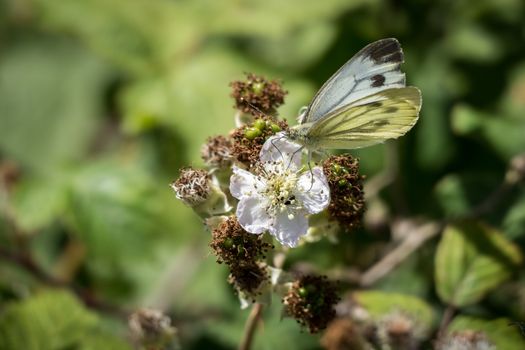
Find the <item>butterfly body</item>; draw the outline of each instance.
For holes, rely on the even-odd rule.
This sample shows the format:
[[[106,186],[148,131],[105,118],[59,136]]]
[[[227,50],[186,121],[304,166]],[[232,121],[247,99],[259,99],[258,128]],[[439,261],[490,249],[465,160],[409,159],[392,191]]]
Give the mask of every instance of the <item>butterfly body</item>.
[[[404,57],[397,39],[383,39],[370,44],[364,48],[339,69],[319,90],[306,110],[299,118],[299,124],[289,131],[288,138],[310,151],[325,149],[349,149],[365,147],[404,135],[417,121],[421,105],[421,93],[416,87],[405,87],[405,74],[399,69]]]

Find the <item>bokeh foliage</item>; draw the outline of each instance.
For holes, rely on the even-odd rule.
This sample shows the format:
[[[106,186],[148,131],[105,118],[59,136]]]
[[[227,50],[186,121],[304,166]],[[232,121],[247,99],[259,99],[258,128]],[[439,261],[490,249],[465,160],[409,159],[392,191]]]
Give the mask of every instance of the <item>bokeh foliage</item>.
[[[49,0],[5,0],[0,3],[0,163],[3,177],[14,166],[17,179],[1,192],[0,245],[12,249],[28,249],[48,272],[81,286],[121,307],[152,306],[170,311],[185,348],[232,348],[239,342],[245,317],[225,280],[227,271],[210,256],[206,246],[210,238],[193,212],[174,199],[168,185],[183,164],[200,164],[199,149],[206,138],[232,129],[234,113],[227,84],[248,71],[282,80],[289,94],[280,114],[291,122],[321,84],[358,49],[377,38],[397,37],[405,50],[407,81],[423,90],[423,108],[419,123],[408,136],[397,142],[400,175],[394,184],[382,192],[378,204],[388,217],[452,218],[468,212],[502,182],[509,159],[525,150],[525,2],[518,0],[445,1],[313,0],[222,1],[114,0],[53,1]],[[498,208],[482,218],[483,226],[449,226],[441,239],[432,241],[373,288],[401,294],[400,302],[423,308],[430,328],[436,315],[446,303],[464,309],[465,315],[453,322],[452,328],[472,324],[483,330],[505,328],[502,321],[492,328],[483,319],[525,320],[524,273],[515,273],[525,242],[525,191],[520,186]],[[42,286],[21,270],[3,261],[0,265],[0,334],[6,335],[0,348],[48,349],[79,348],[124,348],[124,323],[87,309],[67,292],[41,290]],[[289,264],[304,260],[321,268],[351,266],[362,269],[371,264],[392,238],[385,228],[370,232],[365,229],[342,238],[336,247],[323,240],[292,252]],[[318,337],[302,333],[291,319],[280,320],[279,302],[265,313],[265,327],[255,344],[260,349],[281,348],[294,349],[317,348]],[[389,163],[385,144],[353,152],[361,158],[361,171],[371,178]],[[457,294],[457,280],[481,278],[487,274],[497,277],[473,291],[464,286]],[[380,304],[381,294],[363,294],[381,313],[390,307]],[[461,265],[466,259],[471,262],[470,270],[461,271]],[[495,248],[505,261],[490,259]],[[483,236],[482,243],[468,235]],[[43,340],[55,337],[56,343]]]

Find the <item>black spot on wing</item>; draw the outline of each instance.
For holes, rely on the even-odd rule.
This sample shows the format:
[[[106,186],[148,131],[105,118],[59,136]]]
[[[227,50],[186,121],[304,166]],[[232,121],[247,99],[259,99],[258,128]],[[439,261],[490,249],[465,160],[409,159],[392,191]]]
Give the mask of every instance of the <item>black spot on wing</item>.
[[[382,106],[382,103],[378,101],[373,102],[369,103],[366,105],[371,108],[378,108]]]
[[[396,39],[390,38],[392,39],[386,39],[380,40],[370,44],[364,48],[362,53],[367,57],[368,57],[372,60],[377,64],[385,63],[390,62],[399,63],[403,62],[403,53],[401,47],[399,43]]]
[[[385,109],[385,113],[394,113],[398,111],[398,107],[396,107],[390,106],[392,107],[388,107]]]
[[[374,126],[379,127],[385,126],[390,124],[388,120],[378,120],[373,122]]]
[[[371,87],[380,87],[384,85],[385,80],[385,76],[381,74],[377,74],[373,76],[372,75],[371,80],[372,80]]]

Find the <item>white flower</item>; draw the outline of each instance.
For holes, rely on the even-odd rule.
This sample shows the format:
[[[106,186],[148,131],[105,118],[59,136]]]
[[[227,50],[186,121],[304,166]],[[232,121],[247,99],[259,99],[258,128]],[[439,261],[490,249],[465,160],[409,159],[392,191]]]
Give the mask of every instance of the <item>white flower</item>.
[[[317,167],[301,172],[301,146],[287,141],[283,134],[280,133],[269,138],[262,147],[260,158],[262,166],[259,176],[234,166],[230,182],[230,193],[239,200],[236,213],[240,225],[248,232],[258,234],[268,231],[282,244],[292,247],[296,246],[301,236],[305,235],[308,229],[308,219],[305,215],[319,213],[328,206],[330,198],[328,183],[321,168]]]

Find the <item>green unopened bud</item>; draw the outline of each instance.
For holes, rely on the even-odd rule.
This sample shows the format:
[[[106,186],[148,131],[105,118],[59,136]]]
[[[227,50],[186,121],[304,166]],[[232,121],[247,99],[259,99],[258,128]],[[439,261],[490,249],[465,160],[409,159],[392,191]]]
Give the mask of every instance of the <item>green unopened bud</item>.
[[[280,130],[281,132],[281,127],[279,125],[275,123],[271,123],[270,126],[271,130],[275,133],[279,132]]]
[[[263,92],[264,88],[264,83],[260,82],[255,82],[257,83],[253,83],[252,87],[252,91],[257,95],[259,95]]]
[[[264,130],[266,126],[266,122],[265,121],[261,119],[256,119],[253,125],[253,127],[261,131],[263,131]]]
[[[262,134],[261,130],[251,127],[253,128],[247,128],[244,135],[247,139],[252,140],[261,135]]]
[[[226,238],[222,244],[223,247],[227,249],[229,249],[233,247],[234,243],[233,239],[229,238]]]
[[[298,294],[302,297],[306,297],[308,294],[308,290],[306,288],[302,287],[298,289]]]
[[[344,187],[348,185],[348,181],[346,179],[342,179],[338,181],[338,185],[341,187]]]

